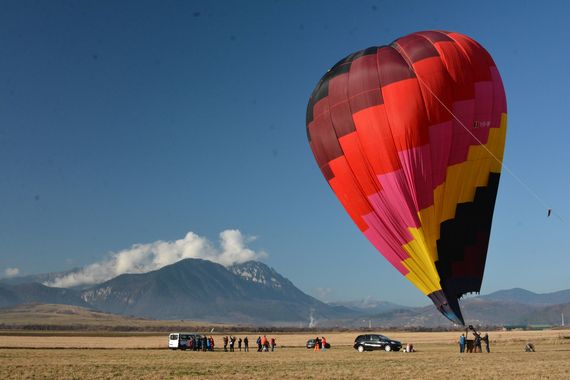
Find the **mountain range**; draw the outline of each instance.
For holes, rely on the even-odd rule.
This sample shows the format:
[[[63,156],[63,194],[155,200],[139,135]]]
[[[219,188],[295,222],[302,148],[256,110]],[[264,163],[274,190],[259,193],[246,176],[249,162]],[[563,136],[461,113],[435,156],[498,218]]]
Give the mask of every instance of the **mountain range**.
[[[326,304],[302,292],[290,281],[271,268],[260,262],[252,261],[227,267],[202,259],[186,259],[157,270],[141,274],[124,274],[94,286],[70,289],[50,287],[40,283],[50,281],[68,272],[44,274],[0,280],[0,308],[33,303],[74,305],[116,314],[166,320],[192,320],[227,323],[310,327],[319,326],[357,328],[369,325],[402,328],[452,326],[433,306],[419,307],[409,307],[383,301],[367,299]],[[467,324],[492,326],[542,324],[560,324],[562,312],[570,317],[570,289],[546,294],[537,294],[524,289],[517,288],[495,292],[487,295],[462,299],[461,304]]]
[[[544,294],[539,294],[520,288],[516,288],[508,290],[500,290],[488,295],[480,296],[480,298],[494,301],[505,302],[515,302],[519,303],[539,306],[561,304],[570,302],[570,289]]]
[[[63,304],[89,307],[105,312],[159,319],[177,320],[184,319],[204,320],[216,322],[290,324],[302,322],[309,324],[312,319],[335,319],[348,317],[354,314],[351,310],[342,306],[328,305],[304,293],[273,269],[260,262],[252,261],[227,267],[209,261],[198,259],[186,259],[158,270],[140,274],[124,274],[102,283],[85,289],[66,289],[49,287],[36,282],[22,283],[13,279],[7,283],[0,283],[0,307],[4,307],[33,302]]]

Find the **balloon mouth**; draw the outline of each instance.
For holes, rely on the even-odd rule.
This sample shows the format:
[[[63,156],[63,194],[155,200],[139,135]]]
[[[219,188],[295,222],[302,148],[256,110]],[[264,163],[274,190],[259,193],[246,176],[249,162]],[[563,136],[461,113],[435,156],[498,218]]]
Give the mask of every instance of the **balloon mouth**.
[[[465,323],[459,305],[458,299],[455,297],[451,297],[443,292],[443,290],[439,290],[428,295],[438,310],[448,319],[452,322],[459,325],[465,326]]]

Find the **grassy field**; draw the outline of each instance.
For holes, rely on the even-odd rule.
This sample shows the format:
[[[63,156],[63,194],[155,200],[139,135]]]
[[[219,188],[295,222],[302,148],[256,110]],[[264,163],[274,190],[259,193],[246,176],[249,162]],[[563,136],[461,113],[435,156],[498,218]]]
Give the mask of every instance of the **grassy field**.
[[[391,338],[413,343],[418,352],[408,354],[400,352],[371,352],[359,353],[350,347],[357,333],[321,334],[326,336],[333,347],[325,352],[315,352],[303,348],[304,342],[312,336],[305,334],[274,334],[278,344],[278,351],[269,353],[245,352],[227,353],[219,350],[222,336],[214,336],[217,344],[217,352],[170,351],[164,348],[167,343],[167,335],[147,336],[60,336],[0,335],[0,378],[54,378],[101,379],[124,378],[150,379],[163,378],[203,378],[232,379],[267,378],[324,378],[344,379],[348,378],[443,379],[471,378],[480,379],[525,379],[529,378],[552,379],[570,379],[570,330],[550,330],[531,332],[491,332],[491,354],[458,354],[456,342],[458,333],[387,333]],[[523,348],[527,341],[532,341],[538,350],[534,353],[524,353]],[[253,342],[258,334],[247,334]]]

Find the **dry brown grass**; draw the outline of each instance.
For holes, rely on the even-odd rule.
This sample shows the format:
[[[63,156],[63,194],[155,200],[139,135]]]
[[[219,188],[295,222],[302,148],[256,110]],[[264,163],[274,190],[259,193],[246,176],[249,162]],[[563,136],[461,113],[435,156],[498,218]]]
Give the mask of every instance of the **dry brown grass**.
[[[113,337],[47,336],[0,336],[0,379],[21,378],[65,378],[100,379],[123,378],[151,379],[162,378],[189,378],[246,379],[258,377],[287,378],[332,378],[337,379],[354,378],[451,379],[464,378],[487,379],[570,379],[570,330],[553,331],[540,331],[490,332],[492,354],[459,354],[455,342],[459,333],[391,333],[387,335],[405,342],[413,342],[418,351],[413,354],[377,352],[357,353],[351,346],[356,333],[325,334],[334,347],[326,352],[315,352],[301,348],[310,334],[274,334],[279,346],[276,353],[243,352],[227,353],[219,351],[221,335],[215,337],[219,350],[213,353],[172,351],[165,349],[167,335],[152,336]],[[524,344],[530,340],[536,345],[537,353],[523,353]],[[247,334],[252,342],[257,334]]]
[[[16,334],[12,332],[8,335],[2,335],[0,331],[0,348],[48,348],[123,349],[159,349],[167,346],[167,334],[131,334],[121,333],[125,336],[106,336],[94,336],[92,332],[87,335],[79,335],[75,332],[69,335],[52,334],[45,332],[39,335],[30,335],[26,332]],[[492,346],[498,343],[502,345],[514,343],[524,346],[527,341],[550,345],[570,344],[570,330],[546,330],[542,331],[528,331],[490,332]],[[330,343],[335,347],[346,346],[351,348],[355,337],[361,332],[350,332],[336,333],[321,332],[317,333],[275,333],[266,335],[275,337],[279,346],[288,348],[303,347],[308,338],[325,335]],[[427,344],[433,344],[454,345],[458,338],[460,332],[389,332],[385,334],[404,343],[411,342],[417,347]],[[252,343],[260,333],[256,332],[236,333],[235,336],[248,336]],[[228,334],[212,334],[218,347],[220,347],[223,336]]]

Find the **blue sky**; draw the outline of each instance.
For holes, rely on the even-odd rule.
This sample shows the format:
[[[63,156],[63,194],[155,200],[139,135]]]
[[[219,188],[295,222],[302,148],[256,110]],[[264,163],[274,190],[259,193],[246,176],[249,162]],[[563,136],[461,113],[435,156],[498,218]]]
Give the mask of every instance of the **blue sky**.
[[[312,89],[328,68],[346,55],[369,46],[381,45],[417,30],[440,29],[465,33],[480,42],[493,56],[503,78],[508,98],[509,128],[504,162],[524,184],[505,172],[501,179],[482,293],[518,286],[542,293],[569,288],[570,228],[568,123],[570,75],[568,69],[570,27],[567,22],[570,6],[561,2],[371,1],[0,1],[0,270],[3,275],[57,271],[93,263],[136,244],[180,240],[190,231],[217,245],[219,233],[234,228],[247,237],[247,248],[268,254],[263,260],[308,293],[329,300],[371,297],[411,305],[430,303],[376,252],[349,219],[318,170],[305,138],[305,108]],[[552,207],[556,215],[546,218],[546,207]],[[525,187],[538,195],[538,201]]]

